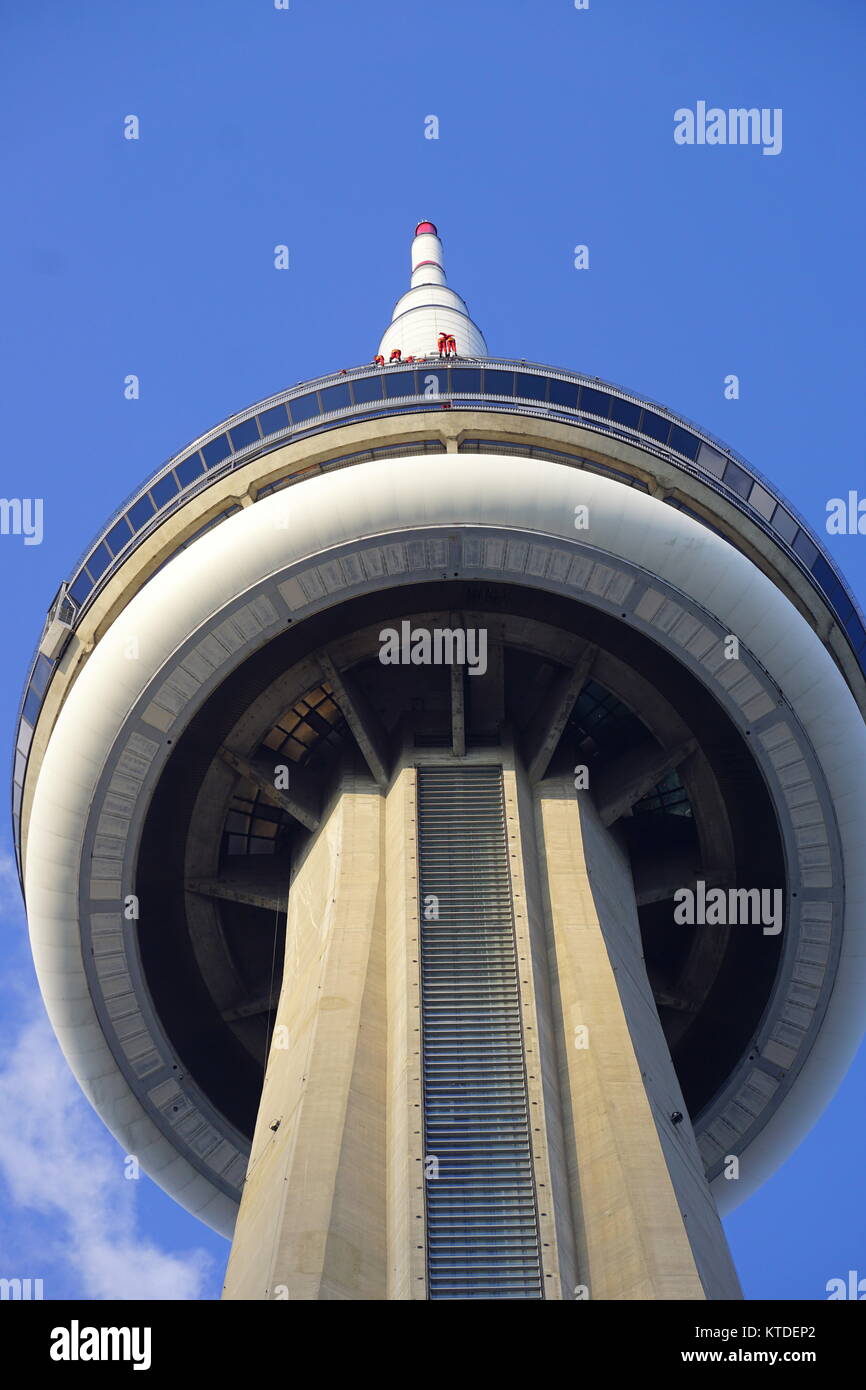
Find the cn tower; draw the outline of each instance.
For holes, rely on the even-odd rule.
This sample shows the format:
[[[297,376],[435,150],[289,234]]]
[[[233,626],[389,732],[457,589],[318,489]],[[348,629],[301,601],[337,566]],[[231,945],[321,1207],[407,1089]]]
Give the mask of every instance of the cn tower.
[[[12,809],[33,951],[46,1009],[73,1072],[114,1136],[176,1201],[233,1240],[223,1297],[233,1300],[716,1300],[742,1297],[719,1217],[767,1180],[812,1127],[852,1060],[866,1019],[866,630],[860,608],[817,537],[768,480],[721,442],[669,410],[588,375],[492,355],[464,300],[447,284],[439,232],[424,220],[412,240],[411,279],[370,362],[286,390],[228,418],[165,463],[109,518],[52,605],[26,686],[17,733]]]

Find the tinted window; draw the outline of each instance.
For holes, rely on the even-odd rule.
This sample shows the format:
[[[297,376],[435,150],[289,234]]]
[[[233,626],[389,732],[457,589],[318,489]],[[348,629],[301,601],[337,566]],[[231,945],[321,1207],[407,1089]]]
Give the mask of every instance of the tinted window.
[[[53,668],[53,663],[43,654],[39,654],[35,663],[33,672],[30,682],[30,687],[40,696],[44,693]],[[89,592],[89,582],[88,584],[86,592]]]
[[[76,603],[81,604],[90,592],[93,586],[91,581],[84,570],[70,587],[69,593]]]
[[[644,433],[661,443],[666,443],[670,432],[671,426],[670,422],[664,418],[648,410],[644,410],[641,428]]]
[[[616,397],[611,397],[611,419],[634,429],[638,429],[641,413],[641,407],[635,404]]]
[[[545,400],[547,393],[547,380],[543,377],[518,372],[516,382],[515,395],[536,400]]]
[[[818,579],[820,584],[831,604],[835,609],[841,610],[846,603],[848,611],[844,612],[846,619],[853,610],[846,598],[841,584],[824,558],[820,554],[813,569],[813,573]]]
[[[16,743],[16,748],[22,755],[26,757],[31,745],[33,733],[33,725],[25,718],[21,718],[18,723]]]
[[[175,472],[182,488],[186,486],[203,473],[204,469],[199,453],[195,453],[176,466]]]
[[[605,393],[585,386],[581,388],[580,405],[580,410],[607,418],[611,398]]]
[[[179,489],[177,480],[172,473],[168,473],[151,487],[150,495],[158,510],[162,507],[176,495]],[[152,509],[144,510],[140,503],[136,503],[134,507],[130,509],[128,515],[134,529],[138,529],[152,513]],[[143,503],[149,499],[142,499]]]
[[[287,411],[284,405],[279,405],[262,412],[258,418],[263,436],[276,433],[287,428],[289,423]]]
[[[140,530],[154,514],[155,508],[150,496],[146,495],[134,503],[129,509],[126,515],[130,525],[134,531]],[[177,488],[176,482],[174,488],[175,492]]]
[[[802,529],[798,531],[793,543],[793,547],[795,551],[810,569],[813,565],[818,552],[817,548],[805,532]]]
[[[259,434],[256,420],[254,416],[253,418],[239,423],[231,427],[230,433],[233,449],[236,452],[250,444],[259,440]]]
[[[699,452],[698,461],[701,466],[718,478],[723,476],[726,460],[723,455],[702,441]]]
[[[489,394],[503,396],[514,396],[514,380],[513,373],[504,371],[485,369],[484,376],[484,391]]]
[[[550,382],[549,398],[551,403],[574,409],[577,404],[577,393],[578,389],[576,384],[567,382],[552,378]]]
[[[772,518],[772,525],[785,542],[790,544],[799,528],[796,522],[781,506],[777,506]]]
[[[207,468],[214,467],[228,457],[231,451],[228,435],[223,434],[203,447],[202,452]]]
[[[669,446],[690,459],[696,460],[700,444],[699,439],[687,431],[674,424],[669,440]]]
[[[23,706],[23,713],[25,717],[31,725],[35,725],[40,708],[41,702],[39,697],[33,689],[29,687]]]
[[[456,392],[467,394],[479,394],[481,390],[481,373],[479,369],[453,369],[451,375],[451,389]]]
[[[821,587],[826,591],[834,577],[831,568],[829,564],[823,555],[819,553],[814,562],[812,568],[812,573]]]
[[[351,403],[348,384],[341,383],[325,389],[320,393],[323,412],[329,412],[348,407]]]
[[[446,366],[438,364],[434,367],[432,363],[427,369],[422,369],[418,374],[418,393],[429,398],[442,394],[446,394],[450,391],[452,378],[457,375],[456,371],[453,375]]]
[[[95,581],[104,573],[110,562],[110,556],[108,551],[104,544],[100,543],[86,560],[86,565],[92,579]]]
[[[373,401],[378,401],[382,399],[382,378],[377,376],[356,379],[351,385],[356,405]]]
[[[316,393],[311,394],[294,399],[289,404],[292,422],[297,424],[317,416],[320,412],[318,400]]]
[[[734,463],[728,462],[725,468],[723,479],[726,486],[735,492],[743,499],[747,498],[752,488],[752,479],[739,467]]]
[[[387,396],[392,399],[397,397],[412,396],[416,394],[416,389],[414,372],[399,372],[387,375],[384,379]]]
[[[129,525],[124,517],[116,524],[108,534],[106,538],[106,542],[113,555],[116,555],[130,539],[132,533]]]

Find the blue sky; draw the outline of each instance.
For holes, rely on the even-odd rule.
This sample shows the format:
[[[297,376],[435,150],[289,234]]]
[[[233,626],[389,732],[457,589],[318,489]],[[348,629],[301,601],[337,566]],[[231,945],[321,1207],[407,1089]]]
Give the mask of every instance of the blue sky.
[[[5,59],[0,108],[4,192],[3,495],[43,497],[46,533],[39,547],[0,535],[6,657],[0,687],[0,727],[10,749],[20,687],[50,599],[106,516],[160,462],[231,412],[298,381],[368,360],[408,278],[409,236],[419,218],[439,224],[450,281],[465,297],[493,352],[595,374],[667,405],[729,442],[775,482],[822,535],[828,499],[865,486],[860,418],[864,376],[862,131],[866,10],[859,0],[730,0],[726,6],[598,0],[581,12],[568,0],[440,0],[434,6],[298,0],[281,12],[268,0],[152,0],[143,6],[2,0],[0,19]],[[124,1181],[122,1154],[77,1092],[41,1017],[5,825],[0,870],[0,1275],[44,1277],[46,1297],[217,1297],[228,1247],[144,1180]],[[864,1057],[862,1052],[828,1112],[794,1157],[726,1225],[747,1297],[823,1299],[827,1279],[866,1268]],[[673,112],[703,100],[710,106],[782,108],[783,148],[775,157],[754,146],[676,146]],[[866,538],[824,537],[862,601],[866,595]],[[274,245],[290,246],[290,270],[274,270]],[[141,378],[140,400],[123,399],[127,373]],[[140,117],[140,140],[122,139],[126,115]],[[575,245],[589,246],[590,269],[574,270]],[[724,377],[740,376],[740,399],[725,400]],[[424,139],[426,116],[439,117],[439,140]]]

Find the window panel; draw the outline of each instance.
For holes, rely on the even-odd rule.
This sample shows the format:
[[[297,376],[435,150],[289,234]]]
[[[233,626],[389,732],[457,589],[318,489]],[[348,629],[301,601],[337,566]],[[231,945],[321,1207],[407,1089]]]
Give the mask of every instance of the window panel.
[[[131,528],[125,517],[122,517],[109,532],[106,538],[106,543],[113,555],[117,555],[131,537],[132,533]]]
[[[51,673],[54,669],[54,663],[41,651],[33,667],[33,673],[31,677],[31,687],[39,696],[45,694]]]
[[[673,425],[668,443],[670,447],[691,460],[696,460],[700,446],[700,440],[694,435],[677,425]]]
[[[348,383],[341,383],[325,389],[320,392],[322,411],[325,413],[346,408],[351,405]]]
[[[667,443],[671,428],[671,422],[665,418],[649,410],[644,410],[641,425],[642,432],[661,443]]]
[[[195,453],[176,466],[175,471],[181,487],[186,487],[204,472],[204,466],[198,453]]]
[[[88,557],[86,561],[86,565],[91,577],[95,582],[102,576],[109,565],[111,557],[104,544],[100,543]]]
[[[611,418],[621,424],[633,429],[638,429],[641,415],[641,406],[614,396],[611,399]]]
[[[479,394],[481,390],[481,369],[464,369],[452,369],[451,376],[451,390],[464,394]],[[434,369],[432,374],[436,374]]]
[[[33,689],[31,684],[24,701],[23,710],[24,717],[33,725],[36,723],[41,706],[41,702],[40,698]]]
[[[157,509],[161,509],[179,492],[179,484],[173,473],[169,472],[150,487],[150,495]],[[127,515],[136,530],[153,514],[153,507],[149,510],[143,509],[133,519],[133,513],[140,504],[136,504]]]
[[[834,576],[831,567],[825,557],[819,551],[812,566],[812,572],[817,581],[825,591]]]
[[[566,382],[552,377],[550,381],[549,399],[551,404],[556,404],[571,409],[575,409],[577,405],[578,389],[576,383]]]
[[[70,587],[69,593],[76,603],[80,605],[91,591],[94,584],[83,569],[82,572]]]
[[[260,439],[256,418],[254,417],[232,426],[229,432],[231,439],[233,450],[237,452]]]
[[[518,373],[516,378],[515,395],[524,398],[542,401],[546,400],[547,394],[547,378],[527,373]]]
[[[801,528],[796,535],[793,544],[793,548],[807,566],[811,569],[819,552],[816,546],[804,531]]]
[[[514,396],[514,373],[502,370],[484,369],[484,391],[488,394],[500,396]]]
[[[752,479],[745,471],[736,464],[729,461],[726,466],[723,478],[724,484],[744,500],[748,498],[752,488]]]
[[[312,393],[294,399],[288,404],[293,424],[299,424],[317,416],[321,413],[317,393]]]
[[[774,512],[771,524],[784,541],[791,544],[798,529],[798,523],[779,505]]]
[[[228,436],[224,433],[204,446],[203,445],[202,454],[205,462],[205,466],[209,469],[224,461],[231,454],[231,448]]]
[[[590,387],[582,386],[579,407],[581,411],[607,418],[610,406],[610,395]]]
[[[435,400],[437,395],[446,395],[452,390],[452,380],[454,375],[444,363],[437,362],[421,369],[417,375],[417,388],[418,394],[425,395]]]
[[[417,392],[414,372],[397,372],[386,375],[384,379],[386,392],[389,399],[408,396],[414,396]]]
[[[364,404],[375,401],[379,401],[383,398],[382,379],[379,375],[357,379],[351,383],[352,393],[356,404]]]
[[[289,420],[285,405],[279,405],[262,412],[258,417],[262,435],[266,436],[280,432],[288,428]]]

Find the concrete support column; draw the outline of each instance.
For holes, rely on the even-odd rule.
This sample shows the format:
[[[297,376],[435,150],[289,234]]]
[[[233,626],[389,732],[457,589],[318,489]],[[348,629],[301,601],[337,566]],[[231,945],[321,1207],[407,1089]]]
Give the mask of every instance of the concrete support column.
[[[540,782],[535,791],[539,866],[547,934],[567,1176],[555,1199],[560,1224],[569,1205],[575,1240],[577,1277],[592,1299],[629,1300],[737,1299],[742,1296],[660,1023],[643,961],[634,892],[627,860],[586,792],[575,792],[570,777]]]
[[[345,775],[319,834],[312,840],[291,884],[282,988],[249,1165],[224,1288],[226,1299],[383,1299],[386,1295],[386,1125],[385,1067],[384,798],[369,777]]]

